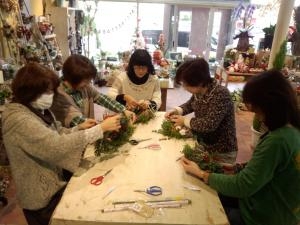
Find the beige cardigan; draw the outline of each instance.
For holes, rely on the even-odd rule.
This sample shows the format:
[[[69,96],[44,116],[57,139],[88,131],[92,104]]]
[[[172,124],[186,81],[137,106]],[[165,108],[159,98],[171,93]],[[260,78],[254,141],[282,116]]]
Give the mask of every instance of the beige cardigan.
[[[12,103],[7,105],[2,115],[2,125],[3,139],[9,159],[11,168],[12,175],[16,185],[17,195],[18,200],[21,207],[26,209],[35,210],[45,207],[49,202],[53,195],[66,184],[62,179],[61,174],[63,168],[73,172],[77,169],[80,162],[82,153],[88,143],[91,143],[104,136],[98,125],[88,130],[72,132],[72,130],[60,127],[60,123],[56,122],[49,126],[40,118],[23,105],[16,103]]]

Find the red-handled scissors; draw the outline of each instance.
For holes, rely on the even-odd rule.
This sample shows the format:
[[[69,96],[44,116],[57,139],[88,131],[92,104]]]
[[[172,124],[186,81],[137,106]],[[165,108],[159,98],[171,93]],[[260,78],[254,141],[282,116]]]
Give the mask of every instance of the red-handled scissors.
[[[94,185],[100,185],[103,181],[104,177],[109,174],[112,170],[111,168],[110,170],[109,170],[104,174],[98,177],[95,177],[90,180],[90,183]]]

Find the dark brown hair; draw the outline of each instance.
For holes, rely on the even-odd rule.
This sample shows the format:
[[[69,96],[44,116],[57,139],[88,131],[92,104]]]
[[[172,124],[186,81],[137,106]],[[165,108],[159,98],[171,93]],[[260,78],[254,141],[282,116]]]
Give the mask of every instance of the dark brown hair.
[[[81,55],[75,54],[73,54],[67,58],[63,65],[63,69],[62,69],[64,80],[68,81],[69,82],[73,85],[77,85],[82,81],[88,79],[92,79],[96,78],[97,70],[93,63],[86,57]]]
[[[179,84],[183,82],[189,86],[194,87],[200,86],[204,87],[206,86],[214,80],[210,77],[210,75],[209,66],[205,59],[201,58],[197,58],[195,59],[191,59],[186,61],[181,65],[179,67],[176,73],[175,81]]]
[[[265,72],[250,79],[246,84],[243,90],[242,96],[244,103],[253,105],[253,107],[261,110],[265,117],[265,124],[271,131],[281,127],[289,123],[296,127],[300,130],[300,117],[299,110],[297,105],[296,94],[291,85],[289,81],[284,77],[280,71],[274,70],[270,70]]]
[[[147,50],[143,49],[136,49],[132,55],[131,55],[128,66],[128,70],[127,75],[128,73],[129,77],[135,76],[134,67],[135,66],[146,66],[148,69],[148,73],[152,75],[156,74],[155,73],[155,70],[153,65],[151,56]]]
[[[49,90],[50,87],[55,92],[59,84],[59,78],[56,73],[52,70],[35,62],[31,62],[26,65],[20,69],[18,71],[12,83],[13,99],[14,102],[17,102],[22,104],[27,105],[38,98],[41,95]]]

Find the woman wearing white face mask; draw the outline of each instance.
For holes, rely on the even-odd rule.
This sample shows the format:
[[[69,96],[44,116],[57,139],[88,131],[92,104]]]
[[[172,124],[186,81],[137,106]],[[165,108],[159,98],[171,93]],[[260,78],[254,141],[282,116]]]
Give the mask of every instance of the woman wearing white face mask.
[[[113,130],[118,130],[120,127],[120,115],[109,118],[100,124],[95,126],[95,121],[90,119],[76,127],[69,129],[61,127],[60,123],[56,121],[49,109],[53,100],[53,95],[59,84],[59,79],[53,71],[36,63],[29,63],[18,71],[12,84],[13,96],[13,102],[6,106],[2,116],[3,139],[10,163],[12,173],[16,186],[18,200],[29,225],[44,225],[48,224],[52,213],[60,199],[66,183],[62,175],[62,170],[66,169],[72,172],[75,172],[80,162],[84,150],[88,143],[92,143],[103,136],[103,132]]]
[[[46,93],[44,94],[43,94],[36,100],[31,103],[31,104],[34,108],[42,110],[49,109],[51,106],[53,102],[54,93],[53,95],[53,93]]]

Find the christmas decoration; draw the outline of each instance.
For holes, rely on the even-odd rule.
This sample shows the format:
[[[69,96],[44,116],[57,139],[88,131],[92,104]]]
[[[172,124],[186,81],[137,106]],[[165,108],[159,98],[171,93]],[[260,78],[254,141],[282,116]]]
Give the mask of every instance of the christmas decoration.
[[[203,146],[197,145],[196,145],[194,149],[189,145],[185,145],[182,152],[186,158],[195,162],[196,162],[199,167],[203,170],[215,173],[224,173],[223,167],[219,163],[214,160],[213,153],[209,153],[205,151],[203,151]]]
[[[161,129],[153,131],[162,134],[171,138],[180,139],[185,139],[193,137],[193,135],[191,131],[188,128],[179,126],[175,126],[175,125],[172,121],[168,120],[164,120],[161,126]]]
[[[121,118],[120,123],[121,123],[121,127],[119,131],[113,131],[105,132],[103,138],[96,141],[95,146],[95,155],[101,157],[101,159],[107,159],[113,157],[115,152],[117,152],[119,147],[127,143],[132,135],[134,131],[134,127],[130,124],[129,120],[124,114]]]
[[[236,19],[241,19],[243,23],[243,26],[239,33],[234,36],[233,39],[237,39],[238,38],[237,50],[240,51],[247,51],[249,48],[250,47],[249,42],[249,38],[254,38],[252,37],[254,36],[250,35],[250,31],[254,27],[250,25],[252,21],[252,16],[255,9],[255,5],[252,5],[250,4],[245,8],[241,2],[238,7],[234,9],[233,18]]]
[[[150,107],[146,109],[141,108],[143,107],[138,106],[132,111],[134,111],[137,117],[136,122],[135,120],[135,124],[146,124],[152,119],[155,117],[155,110],[150,108]]]

